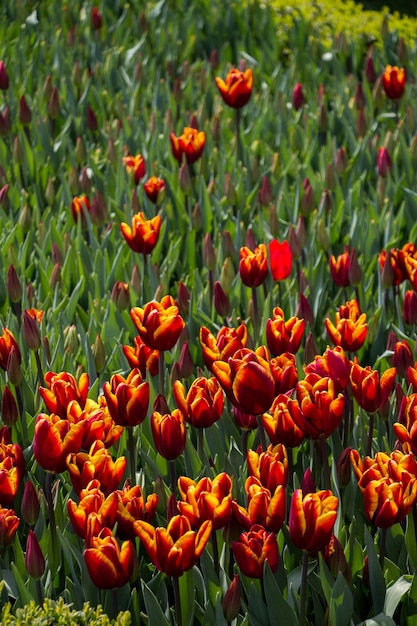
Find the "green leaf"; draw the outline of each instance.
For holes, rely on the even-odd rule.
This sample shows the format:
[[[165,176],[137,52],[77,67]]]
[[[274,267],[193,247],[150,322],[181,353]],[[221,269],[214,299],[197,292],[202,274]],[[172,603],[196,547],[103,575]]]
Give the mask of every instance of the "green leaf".
[[[415,573],[410,587],[409,592],[404,602],[405,606],[404,610],[406,615],[406,622],[407,626],[417,626],[417,576]]]
[[[373,540],[368,530],[365,525],[364,533],[366,546],[368,555],[369,575],[370,584],[372,597],[375,609],[379,613],[383,611],[386,591],[384,578],[383,574]]]
[[[412,577],[408,575],[403,575],[391,586],[387,589],[386,594],[384,608],[384,612],[387,616],[393,617],[396,609],[405,593],[406,594],[410,588],[412,584]]]
[[[413,510],[411,510],[406,519],[405,543],[406,545],[409,558],[414,569],[417,569],[417,552],[416,531]]]
[[[369,618],[357,625],[358,626],[397,626],[395,622],[394,622],[392,618],[387,616],[382,613],[380,613],[373,618]]]
[[[188,570],[179,577],[179,586],[181,602],[181,606],[183,625],[186,626],[192,626],[194,622],[195,596],[195,587],[193,581],[193,574],[192,570]]]
[[[299,620],[291,607],[286,601],[269,566],[265,560],[264,571],[264,583],[265,595],[270,622],[272,624],[274,624],[277,614],[280,616],[280,620],[288,626],[297,626]]]
[[[25,581],[22,577],[19,571],[14,563],[11,563],[11,569],[15,579],[18,591],[21,607],[29,603],[34,599],[28,589],[26,585],[27,580]]]
[[[333,587],[330,602],[330,623],[340,626],[348,626],[350,623],[353,611],[353,597],[351,592],[342,573],[340,571]]]
[[[167,618],[162,609],[156,597],[144,580],[141,581],[142,591],[143,595],[147,614],[149,620],[149,624],[157,624],[161,626],[171,626],[170,622]]]

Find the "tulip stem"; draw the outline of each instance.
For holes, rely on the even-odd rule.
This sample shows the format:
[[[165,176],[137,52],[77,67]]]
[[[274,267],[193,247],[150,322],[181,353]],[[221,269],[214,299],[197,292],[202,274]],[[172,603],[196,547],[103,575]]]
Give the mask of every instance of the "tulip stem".
[[[329,464],[327,446],[326,440],[324,436],[325,435],[321,435],[320,440],[321,452],[322,456],[322,460],[324,475],[324,480],[326,489],[331,489],[330,471]]]
[[[49,517],[49,521],[52,543],[52,549],[55,559],[59,558],[58,557],[58,551],[57,536],[55,515],[53,497],[52,490],[52,486],[53,474],[50,472],[46,472],[45,488],[48,511]]]
[[[111,600],[112,606],[113,616],[116,620],[118,613],[118,599],[117,588],[112,588],[111,591]]]
[[[262,420],[262,415],[257,415],[256,417],[258,428],[259,437],[260,441],[263,451],[266,451],[267,447],[265,432]]]
[[[240,110],[238,107],[236,110],[236,166],[237,168],[241,159],[241,151],[240,132],[240,121],[241,117],[240,114]]]
[[[22,431],[23,439],[25,446],[28,442],[28,437],[27,428],[26,415],[24,410],[23,399],[21,391],[20,386],[15,386],[17,403],[22,426]]]
[[[165,396],[165,366],[164,351],[160,350],[159,353],[159,392],[164,398]]]
[[[181,602],[179,586],[179,581],[177,576],[172,576],[173,589],[174,593],[175,608],[176,618],[176,626],[182,626],[182,619]]]
[[[39,607],[43,605],[44,598],[43,597],[43,592],[41,583],[40,579],[36,579],[35,582],[36,591],[38,603]]]
[[[301,577],[300,600],[300,621],[299,619],[300,626],[304,626],[306,622],[306,595],[307,581],[308,559],[308,552],[304,550],[303,553],[302,564]]]
[[[220,568],[219,565],[219,559],[218,548],[217,535],[215,530],[212,530],[211,536],[211,540],[213,552],[213,557],[214,567],[217,577],[219,577]]]
[[[135,443],[135,439],[133,435],[133,427],[127,427],[128,435],[128,444],[130,464],[130,468],[131,482],[132,486],[136,486],[136,464]]]
[[[39,351],[35,349],[34,354],[35,352],[35,357],[37,368],[39,385],[44,387],[45,383],[40,360]]]
[[[386,528],[380,528],[380,554],[379,558],[380,564],[382,571],[384,571],[384,566],[386,547]]]
[[[177,478],[176,471],[176,467],[175,460],[170,460],[169,462],[169,466],[170,486],[171,492],[175,497]]]
[[[371,413],[369,419],[369,428],[367,446],[367,456],[371,456],[372,452],[373,429],[374,423],[374,413]]]
[[[255,342],[256,342],[259,332],[259,311],[256,287],[252,287],[252,308],[253,318],[254,336]]]

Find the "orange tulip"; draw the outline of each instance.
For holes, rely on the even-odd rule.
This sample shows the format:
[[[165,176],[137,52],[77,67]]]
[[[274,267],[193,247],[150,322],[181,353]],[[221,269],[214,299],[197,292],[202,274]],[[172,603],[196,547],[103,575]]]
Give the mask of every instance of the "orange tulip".
[[[79,503],[77,504],[71,499],[68,500],[67,507],[68,515],[73,528],[77,535],[85,539],[87,531],[87,522],[88,518],[91,514],[95,514],[103,527],[113,528],[116,521],[116,515],[119,502],[119,496],[117,492],[110,493],[106,498],[104,494],[100,489],[100,484],[98,480],[91,480],[85,488],[81,490]]]
[[[228,73],[224,81],[220,76],[215,78],[216,85],[226,105],[237,109],[246,105],[251,97],[253,86],[253,74],[251,69],[247,69],[243,72],[236,68],[232,68]]]
[[[153,251],[158,241],[161,229],[162,219],[160,215],[157,215],[147,221],[143,212],[138,212],[132,217],[131,226],[124,222],[120,223],[120,229],[122,234],[129,246],[133,251],[144,255],[149,254]]]
[[[148,347],[154,350],[166,351],[172,349],[178,340],[181,333],[185,326],[185,322],[181,316],[176,302],[169,294],[162,298],[160,302],[154,301],[148,302],[143,309],[138,307],[132,308],[130,314],[132,320],[141,338]]]
[[[237,564],[242,573],[246,576],[254,578],[262,578],[263,574],[264,564],[266,560],[273,573],[277,570],[279,562],[279,556],[277,540],[275,533],[266,531],[262,525],[253,525],[249,531],[241,534],[239,540],[232,543],[232,549]]]
[[[0,366],[5,372],[7,369],[8,361],[11,350],[14,348],[18,357],[18,362],[21,363],[21,353],[16,340],[13,334],[10,330],[3,326],[3,333],[0,339]]]
[[[408,253],[407,249],[405,247],[401,249],[394,248],[388,251],[383,249],[379,255],[378,261],[382,274],[382,280],[384,288],[393,285],[399,285],[408,278],[408,273],[405,264],[405,258]]]
[[[80,218],[83,229],[87,227],[86,213],[90,214],[90,203],[88,197],[84,194],[74,197],[71,203],[71,208],[73,219],[76,224]]]
[[[366,314],[361,314],[358,302],[356,300],[352,300],[341,306],[336,314],[336,324],[335,326],[329,318],[325,318],[325,323],[326,329],[331,340],[336,346],[340,346],[345,350],[354,352],[359,349],[363,344],[366,338],[368,327],[366,323]]]
[[[209,520],[204,521],[197,532],[192,530],[188,518],[183,515],[175,515],[169,520],[167,528],[161,527],[155,528],[147,522],[140,520],[135,522],[133,526],[136,534],[140,539],[148,553],[154,565],[165,574],[178,577],[193,567],[198,561],[210,537],[213,523]]]
[[[333,254],[329,258],[329,264],[332,278],[335,284],[341,287],[347,287],[351,285],[350,275],[351,255],[349,246],[345,246],[345,251],[336,258]]]
[[[227,363],[223,361],[215,361],[212,366],[213,373],[219,381],[230,401],[238,408],[248,414],[258,415],[268,410],[272,404],[275,396],[275,382],[271,370],[270,362],[266,358],[266,349],[261,346],[255,351],[245,348],[237,352]]]
[[[357,363],[353,363],[351,371],[350,378],[353,395],[358,404],[369,413],[373,413],[379,410],[385,403],[388,399],[394,383],[397,369],[393,368],[386,369],[380,377],[376,370],[372,370],[371,366],[362,367]]]
[[[19,517],[16,516],[15,511],[11,509],[7,509],[0,506],[0,546],[5,546],[10,544],[13,540],[18,528],[20,521]]]
[[[402,399],[398,416],[400,420],[393,425],[394,433],[402,445],[403,450],[407,453],[411,452],[417,456],[417,393],[413,393],[409,396],[404,396]]]
[[[23,472],[20,464],[16,464],[16,459],[12,456],[5,454],[5,448],[4,444],[0,444],[0,493],[1,503],[5,505],[11,504],[15,497],[19,488],[24,472],[24,462],[23,465]]]
[[[124,430],[123,426],[116,424],[109,413],[106,401],[104,396],[99,396],[98,403],[88,398],[84,410],[81,409],[79,404],[75,401],[70,402],[67,409],[67,419],[71,424],[75,424],[79,422],[85,422],[86,426],[82,441],[81,448],[85,450],[90,449],[91,445],[98,439],[103,442],[106,448],[110,448],[120,437]]]
[[[301,489],[296,489],[292,496],[289,517],[289,532],[292,542],[299,548],[313,554],[323,549],[328,544],[333,533],[333,528],[337,517],[338,499],[330,490],[323,490],[313,493],[309,493],[303,497],[303,493]]]
[[[258,451],[248,450],[247,455],[247,461],[249,473],[260,481],[260,484],[268,489],[273,493],[278,485],[287,485],[288,475],[288,456],[284,445],[280,443],[274,446],[270,445],[265,452],[259,446]]]
[[[138,485],[131,487],[127,480],[122,489],[115,492],[118,496],[118,504],[116,513],[117,531],[118,535],[134,540],[136,536],[133,527],[134,522],[138,520],[143,520],[150,523],[153,519],[156,509],[158,501],[158,497],[155,493],[148,495],[146,502],[141,487]]]
[[[301,444],[305,437],[304,431],[294,422],[288,406],[290,399],[288,395],[283,394],[279,394],[275,399],[269,411],[262,415],[262,420],[265,430],[273,445],[282,444],[290,448],[296,447]]]
[[[207,367],[211,372],[213,363],[220,360],[227,362],[228,358],[233,356],[240,349],[246,347],[248,336],[247,326],[243,323],[235,329],[225,326],[221,327],[216,337],[205,327],[200,327],[200,342],[203,352],[203,358]]]
[[[406,79],[406,72],[404,68],[400,68],[396,66],[387,65],[384,70],[382,77],[382,81],[385,92],[388,98],[395,100],[401,98],[403,94],[405,89]]]
[[[292,353],[287,352],[274,357],[269,360],[271,371],[275,384],[275,395],[292,391],[295,387],[298,381],[298,375],[295,357]]]
[[[149,383],[142,380],[142,376],[138,369],[133,369],[126,378],[118,374],[111,376],[110,382],[105,382],[103,386],[103,392],[106,399],[109,412],[116,424],[126,427],[132,427],[142,423],[146,417],[149,403]]]
[[[170,133],[170,137],[172,152],[175,159],[181,164],[183,155],[184,155],[186,160],[189,165],[195,162],[201,157],[206,141],[206,135],[203,131],[199,131],[194,128],[189,127],[185,127],[182,135],[177,137],[173,132]]]
[[[151,376],[157,376],[159,369],[159,352],[148,347],[143,341],[139,335],[134,338],[134,347],[126,345],[122,345],[123,352],[131,368],[138,368],[143,377],[145,378],[148,371]]]
[[[150,201],[156,204],[161,202],[165,192],[165,181],[155,176],[153,176],[144,183],[143,187],[146,194]]]
[[[132,576],[136,557],[135,550],[131,541],[125,541],[120,548],[116,538],[112,534],[111,529],[105,528],[97,536],[92,538],[90,547],[84,550],[84,557],[90,577],[94,584],[101,589],[109,589],[124,586]]]
[[[161,456],[168,460],[174,460],[183,452],[186,442],[186,433],[184,420],[184,416],[179,409],[175,409],[170,413],[161,414],[157,411],[153,412],[151,418],[151,426],[155,447]]]
[[[39,392],[49,412],[57,414],[63,419],[67,417],[67,409],[70,402],[75,400],[83,410],[87,400],[89,389],[89,377],[88,373],[82,373],[77,384],[73,375],[66,372],[54,373],[50,371],[43,376],[47,387],[40,387]]]
[[[268,348],[273,356],[282,354],[288,352],[295,354],[299,349],[305,328],[305,320],[294,316],[285,321],[283,310],[279,307],[273,308],[273,318],[268,319],[266,325],[266,337]]]
[[[343,394],[337,393],[334,382],[330,377],[321,377],[315,374],[308,374],[305,379],[299,382],[296,387],[296,400],[290,399],[288,403],[289,410],[294,421],[300,429],[304,432],[305,436],[311,439],[318,439],[323,436],[327,438],[339,425],[344,416],[345,398]]]
[[[100,482],[101,489],[106,496],[113,491],[118,488],[124,473],[126,465],[126,457],[120,456],[114,462],[109,452],[102,441],[96,440],[88,452],[69,453],[66,459],[66,465],[69,472],[74,491],[78,494],[85,488],[91,480],[96,479]]]
[[[249,530],[254,524],[258,524],[265,528],[269,532],[277,533],[283,525],[286,514],[286,490],[284,485],[279,485],[272,491],[262,485],[259,479],[253,476],[249,476],[245,483],[245,488],[247,495],[248,501],[246,509],[233,501],[233,510],[234,514],[245,530]]]
[[[139,184],[140,179],[144,177],[146,172],[146,164],[144,158],[139,154],[135,156],[129,155],[122,158],[122,162],[125,167],[126,171],[128,175],[132,174],[135,185]]]
[[[174,382],[173,389],[174,396],[178,407],[184,415],[187,422],[198,428],[208,428],[222,416],[224,405],[224,395],[221,387],[218,381],[215,377],[209,378],[199,377],[192,382],[187,394],[185,394],[185,389],[183,384],[178,380]]]
[[[198,483],[191,479],[185,476],[181,476],[178,480],[178,487],[182,500],[177,503],[178,510],[181,514],[186,516],[190,522],[192,528],[199,528],[204,521],[209,520],[212,522],[212,529],[216,530],[223,527],[228,523],[232,509],[232,481],[227,473],[222,472],[212,480],[207,477],[202,478]]]
[[[87,422],[83,421],[73,424],[66,419],[62,419],[56,414],[49,415],[41,413],[36,419],[33,443],[33,453],[36,461],[44,470],[56,473],[63,472],[66,468],[66,459],[68,454],[80,452],[84,434],[87,427]]]
[[[239,271],[242,282],[247,286],[252,288],[257,287],[263,283],[267,276],[268,270],[267,253],[265,244],[261,244],[253,251],[246,246],[241,247],[240,252],[240,258]]]

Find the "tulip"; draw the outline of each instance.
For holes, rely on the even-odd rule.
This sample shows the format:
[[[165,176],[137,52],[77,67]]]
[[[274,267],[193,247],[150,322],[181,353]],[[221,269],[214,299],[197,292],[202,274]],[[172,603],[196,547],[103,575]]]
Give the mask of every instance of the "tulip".
[[[125,356],[129,364],[132,369],[137,368],[144,379],[148,370],[151,376],[157,376],[159,369],[159,351],[149,348],[143,341],[139,335],[134,338],[134,347],[124,345],[122,348]]]
[[[334,381],[328,377],[321,377],[315,374],[307,374],[306,378],[298,383],[296,387],[296,400],[290,399],[288,403],[289,410],[294,421],[307,437],[311,439],[319,439],[322,437],[328,438],[339,425],[344,416],[345,400],[345,396],[337,391]]]
[[[29,480],[25,483],[24,490],[22,498],[21,507],[21,514],[23,519],[28,525],[33,526],[36,522],[39,516],[40,509],[40,505],[39,496],[34,486],[33,482]]]
[[[93,30],[97,31],[101,29],[102,25],[102,17],[98,7],[97,6],[93,6],[91,10],[90,17],[91,27],[92,25]]]
[[[393,164],[390,156],[388,151],[385,147],[381,147],[378,149],[377,162],[377,167],[378,173],[382,178],[386,178],[390,174],[392,173],[393,168]]]
[[[279,561],[278,545],[275,533],[266,531],[261,525],[255,525],[247,532],[243,532],[240,536],[239,541],[232,542],[232,549],[237,564],[242,573],[246,576],[254,578],[262,578],[263,574],[264,564],[266,560],[273,573],[277,570]]]
[[[0,443],[0,484],[1,504],[8,505],[12,503],[18,491],[24,472],[25,465],[21,449],[17,444],[6,444]]]
[[[407,290],[404,295],[402,310],[403,319],[406,324],[410,325],[414,325],[417,321],[417,293],[413,290]]]
[[[382,407],[388,399],[393,386],[397,370],[393,367],[385,370],[381,377],[376,370],[372,370],[371,366],[361,367],[358,363],[354,363],[351,370],[350,379],[353,395],[357,403],[365,410],[369,413],[374,413]]]
[[[216,312],[220,317],[225,318],[229,315],[231,307],[229,299],[222,287],[220,281],[215,281],[214,286],[214,296],[213,294],[214,301],[214,305]]]
[[[289,392],[296,387],[298,376],[295,356],[289,352],[286,352],[269,360],[272,375],[275,383],[275,395]]]
[[[144,183],[143,187],[146,194],[150,201],[156,204],[160,204],[164,196],[166,186],[165,181],[155,176],[153,176]]]
[[[352,300],[341,306],[336,314],[336,324],[335,326],[329,318],[324,319],[327,332],[331,340],[336,346],[340,346],[345,350],[354,352],[359,349],[363,344],[366,338],[368,327],[366,323],[366,314],[361,314],[358,302],[356,300]]]
[[[37,538],[33,530],[29,530],[29,534],[27,540],[25,558],[25,565],[27,573],[36,580],[42,577],[45,570],[45,560]]]
[[[352,572],[345,555],[342,545],[335,535],[332,535],[329,542],[325,547],[323,553],[323,557],[333,577],[336,579],[340,571],[345,579],[347,584],[350,586],[352,581]]]
[[[175,381],[173,387],[174,396],[178,407],[183,414],[187,422],[198,428],[208,428],[222,416],[224,405],[224,395],[218,380],[214,377],[208,379],[204,377],[199,377],[194,380],[186,395],[184,386],[179,380]]]
[[[286,514],[286,494],[284,485],[277,485],[273,492],[261,485],[260,480],[253,476],[249,476],[245,483],[245,489],[248,499],[247,509],[246,510],[235,502],[233,504],[234,513],[245,530],[249,530],[254,524],[258,524],[270,532],[277,533],[283,525]]]
[[[388,98],[393,100],[397,100],[401,98],[403,94],[405,89],[406,77],[406,73],[404,68],[400,68],[396,66],[387,65],[384,70],[382,75],[382,79],[383,87]]]
[[[118,488],[124,473],[126,466],[126,458],[120,455],[114,462],[109,452],[102,441],[96,440],[91,446],[89,452],[71,452],[66,455],[66,464],[74,490],[78,495],[85,488],[91,480],[96,479],[100,482],[101,489],[106,496]]]
[[[398,417],[399,421],[394,423],[393,428],[395,434],[402,446],[404,452],[409,453],[417,454],[417,395],[414,391],[410,396],[404,396],[401,400]],[[410,372],[407,380],[408,384],[413,384],[413,379],[410,378]]]
[[[84,550],[84,558],[91,579],[96,586],[102,589],[110,589],[124,586],[129,580],[133,573],[135,561],[135,550],[131,541],[125,541],[120,548],[116,539],[108,528],[104,528],[97,536],[92,538],[90,547]]]
[[[107,209],[105,200],[102,194],[97,191],[91,202],[90,212],[90,216],[91,222],[94,226],[99,227],[103,225],[107,217]]]
[[[400,341],[396,341],[394,347],[393,361],[393,365],[396,370],[397,375],[403,378],[407,377],[408,368],[414,366],[414,360],[412,351],[409,345],[405,339]]]
[[[148,347],[154,350],[164,351],[172,349],[178,340],[181,333],[185,326],[185,323],[181,316],[176,302],[169,294],[162,298],[160,302],[154,301],[149,302],[142,308],[136,307],[131,309],[130,314],[132,320],[141,338]]]
[[[148,553],[154,565],[167,575],[179,577],[194,566],[200,557],[210,537],[213,523],[209,520],[204,521],[197,532],[192,530],[188,518],[183,515],[174,515],[168,522],[167,528],[161,527],[154,528],[151,524],[141,520],[134,522],[133,526],[136,534],[140,539]]]
[[[239,270],[242,281],[245,285],[253,288],[262,284],[266,278],[268,270],[268,266],[266,246],[264,244],[260,244],[254,251],[245,246],[240,249],[240,259]]]
[[[287,447],[291,448],[296,447],[301,444],[305,437],[304,431],[294,422],[289,409],[288,404],[290,400],[289,396],[285,394],[279,394],[274,400],[269,412],[262,415],[262,422],[265,430],[273,445],[277,445],[282,444]]]
[[[246,326],[243,322],[240,326],[235,329],[227,326],[221,327],[216,337],[204,326],[200,328],[200,343],[202,347],[204,361],[207,368],[212,372],[212,366],[214,362],[219,360],[226,361],[236,352],[242,348],[246,347],[248,336],[248,331]]]
[[[36,417],[33,444],[33,453],[36,461],[44,470],[55,473],[60,473],[66,469],[66,459],[69,453],[78,453],[82,444],[84,433],[87,427],[87,422],[82,421],[76,424],[72,424],[66,419],[62,419],[56,414],[49,415],[41,413]]]
[[[124,222],[120,223],[120,229],[123,236],[131,249],[135,252],[145,255],[151,253],[155,247],[159,238],[162,221],[161,215],[157,215],[149,220],[145,219],[144,213],[138,211],[132,218],[131,226]]]
[[[5,91],[9,88],[9,78],[4,61],[0,59],[0,90]]]
[[[197,129],[189,127],[185,127],[182,135],[177,137],[172,131],[170,134],[170,139],[172,151],[174,157],[181,165],[183,154],[188,165],[191,165],[201,157],[206,141],[206,134],[202,131],[198,131]]]
[[[299,350],[305,327],[305,320],[296,317],[292,317],[285,321],[283,310],[279,307],[273,308],[273,318],[268,319],[266,325],[266,338],[268,347],[272,355],[280,355],[286,352],[294,354]]]
[[[67,509],[69,519],[76,534],[84,539],[87,539],[88,525],[88,520],[93,514],[101,527],[113,527],[116,521],[116,516],[120,500],[118,492],[112,492],[106,497],[99,487],[100,483],[96,478],[87,484],[86,488],[81,490],[79,503],[77,504],[71,499],[68,500]]]
[[[49,412],[54,413],[63,419],[67,417],[67,409],[71,401],[76,401],[82,410],[85,407],[89,390],[89,375],[85,372],[81,374],[77,382],[72,374],[65,372],[56,373],[49,371],[44,376],[46,387],[40,387],[39,392]]]
[[[269,243],[269,251],[270,269],[274,280],[278,281],[286,278],[290,275],[292,267],[292,252],[289,244],[287,240],[284,240],[281,244],[278,240],[274,239]]]
[[[12,303],[19,303],[22,299],[23,292],[20,280],[15,269],[13,265],[10,265],[8,269],[6,286],[9,299]]]
[[[103,383],[103,391],[109,411],[115,423],[125,427],[132,427],[142,423],[146,417],[149,403],[149,383],[142,380],[142,376],[138,369],[133,369],[125,379],[119,374],[112,375],[110,382]]]
[[[215,78],[216,85],[226,105],[236,109],[241,108],[247,104],[251,96],[253,87],[253,76],[251,68],[243,72],[236,68],[232,68],[228,73],[224,81],[220,76]]]
[[[20,520],[16,515],[14,510],[4,508],[0,506],[0,546],[2,547],[10,544],[13,540],[19,526]]]
[[[226,362],[220,360],[213,363],[212,370],[232,404],[245,413],[255,415],[262,414],[270,408],[275,396],[275,382],[271,371],[271,367],[265,350],[259,347],[256,352],[245,348],[236,353]],[[254,390],[258,391],[254,395]]]
[[[314,554],[319,551],[324,549],[329,542],[333,532],[333,528],[337,517],[338,499],[330,490],[323,490],[313,493],[309,493],[304,496],[301,489],[296,489],[292,495],[289,516],[289,532],[291,540],[296,546],[310,554]]]
[[[151,418],[151,426],[154,443],[159,454],[167,460],[174,460],[184,451],[186,440],[186,433],[184,421],[184,416],[180,410],[175,409],[170,413],[161,414],[158,410],[153,412]]]
[[[247,461],[249,474],[257,479],[263,487],[268,488],[272,494],[279,485],[286,485],[288,478],[288,457],[287,452],[283,444],[274,445],[268,446],[267,450],[262,452],[262,448],[258,447],[258,451],[248,450],[247,455]]]
[[[351,254],[350,247],[346,246],[343,254],[339,255],[336,260],[334,255],[329,256],[329,264],[332,278],[336,285],[342,287],[346,287],[351,284],[350,279],[350,274]]]
[[[135,186],[137,186],[142,178],[145,176],[146,170],[146,166],[145,161],[142,155],[140,154],[134,156],[128,155],[122,158],[122,162],[125,167],[126,171],[128,175],[132,174]]]
[[[0,338],[0,367],[5,371],[7,371],[8,361],[11,350],[14,348],[18,357],[19,364],[21,361],[21,354],[16,339],[11,331],[4,327],[3,330],[3,334]]]
[[[16,400],[12,392],[9,387],[5,385],[3,390],[3,394],[1,404],[1,417],[3,422],[6,426],[11,427],[17,422],[19,416],[19,412]]]
[[[303,87],[301,83],[297,83],[294,88],[292,94],[292,103],[295,110],[297,111],[304,106],[306,100],[303,91]]]
[[[234,574],[233,580],[231,582],[226,592],[223,597],[222,602],[222,608],[223,614],[226,620],[230,623],[238,616],[241,606],[241,587],[239,578],[237,574]]]
[[[199,528],[206,520],[210,520],[212,524],[212,530],[217,530],[224,527],[228,523],[232,509],[232,481],[227,473],[222,472],[212,480],[206,477],[197,482],[185,476],[181,476],[178,480],[178,487],[182,500],[176,503],[180,514],[186,516],[189,521],[192,528]]]
[[[84,194],[81,195],[74,197],[71,203],[71,209],[74,221],[76,224],[80,218],[81,220],[82,228],[86,228],[87,224],[86,213],[90,214],[90,203],[88,197]]]
[[[257,416],[250,414],[244,412],[240,410],[234,405],[232,411],[233,415],[233,419],[237,426],[244,431],[248,431],[253,430],[258,427]]]
[[[348,385],[350,381],[350,375],[352,363],[347,357],[345,351],[339,345],[334,348],[327,348],[323,355],[315,355],[314,360],[305,367],[305,374],[314,373],[322,377],[328,376],[334,381],[337,392],[343,391]]]
[[[155,492],[147,496],[146,502],[142,490],[142,488],[138,485],[131,487],[129,481],[126,482],[122,489],[115,492],[118,496],[118,504],[116,514],[116,518],[118,533],[131,539],[134,540],[136,536],[133,527],[134,522],[138,520],[143,520],[149,523],[153,520],[158,503],[158,496]]]

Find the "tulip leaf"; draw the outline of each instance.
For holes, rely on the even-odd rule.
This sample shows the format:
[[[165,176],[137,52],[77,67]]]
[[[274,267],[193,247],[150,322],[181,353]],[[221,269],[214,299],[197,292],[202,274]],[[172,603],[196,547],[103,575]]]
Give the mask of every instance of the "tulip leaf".
[[[333,587],[330,602],[330,623],[342,626],[349,626],[353,610],[353,597],[351,592],[342,573],[340,571]]]
[[[372,597],[375,609],[378,613],[382,612],[384,604],[386,591],[384,577],[375,547],[373,539],[365,525],[364,534],[368,557],[369,571],[369,577]]]
[[[405,607],[406,621],[407,626],[417,626],[417,576],[415,573],[409,590],[409,592],[404,602]]]
[[[274,624],[276,619],[276,615],[279,614],[280,620],[288,626],[297,626],[299,620],[291,607],[286,601],[269,566],[265,560],[264,569],[264,583],[265,595],[270,622],[272,624]]]
[[[181,603],[182,617],[182,622],[184,626],[192,626],[194,622],[195,596],[195,587],[193,581],[193,574],[192,570],[188,570],[179,577],[179,587]]]
[[[396,626],[396,624],[392,618],[383,614],[384,613],[380,613],[372,618],[369,618],[357,625],[358,626]]]
[[[270,626],[268,611],[257,588],[253,582],[251,582],[249,590],[248,599],[248,610],[250,618],[250,623],[254,626]]]
[[[412,577],[408,575],[403,575],[391,586],[387,589],[386,594],[384,608],[384,613],[389,616],[393,617],[396,609],[402,598],[409,590],[412,584]]]
[[[18,597],[20,606],[23,606],[35,599],[32,596],[25,583],[25,581],[14,563],[11,563],[11,569],[17,586],[18,592]]]
[[[334,580],[328,567],[321,553],[319,553],[320,578],[320,580],[323,592],[326,599],[327,604],[330,605],[332,594],[332,589],[334,584]]]
[[[409,558],[414,569],[417,569],[417,553],[416,530],[414,512],[412,509],[408,515],[406,519],[406,523],[405,542]]]
[[[162,609],[156,597],[147,584],[142,579],[141,583],[143,596],[148,617],[149,621],[149,624],[157,624],[161,626],[170,626],[170,622],[167,618]]]

